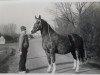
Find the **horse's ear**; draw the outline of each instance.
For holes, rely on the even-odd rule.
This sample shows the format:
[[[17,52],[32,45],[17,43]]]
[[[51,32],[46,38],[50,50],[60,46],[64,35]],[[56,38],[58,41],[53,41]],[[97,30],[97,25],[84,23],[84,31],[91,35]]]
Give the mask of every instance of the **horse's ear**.
[[[39,15],[39,19],[41,19],[41,15]]]
[[[37,19],[36,15],[35,14],[35,19]]]

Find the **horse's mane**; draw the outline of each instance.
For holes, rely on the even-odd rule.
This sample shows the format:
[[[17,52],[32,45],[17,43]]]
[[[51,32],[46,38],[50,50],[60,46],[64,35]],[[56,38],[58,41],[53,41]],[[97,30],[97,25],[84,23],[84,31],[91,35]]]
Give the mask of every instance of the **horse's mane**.
[[[42,19],[41,20],[44,24],[44,25],[48,27],[48,25],[50,29],[57,34],[58,34],[50,25],[46,20]]]
[[[41,20],[42,22],[49,25],[46,20],[42,19]]]
[[[54,30],[46,20],[42,19],[41,20],[44,24],[49,26],[52,30]]]

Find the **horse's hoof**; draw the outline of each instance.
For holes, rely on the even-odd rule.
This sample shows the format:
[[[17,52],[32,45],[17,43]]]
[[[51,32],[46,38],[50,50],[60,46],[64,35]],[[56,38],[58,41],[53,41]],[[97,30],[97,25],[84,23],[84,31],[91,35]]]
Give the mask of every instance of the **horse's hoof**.
[[[80,70],[75,70],[76,73],[80,72],[78,71]]]
[[[52,72],[52,74],[55,74],[55,72]]]
[[[51,71],[51,69],[47,69],[47,72],[50,73]]]
[[[52,71],[48,70],[47,69],[47,73],[50,73]]]
[[[75,69],[75,67],[71,68],[74,69]]]
[[[56,72],[54,71],[50,72],[53,74]]]
[[[47,73],[51,73],[51,71],[47,71]]]
[[[77,73],[78,73],[78,71],[74,71]]]
[[[48,73],[50,73],[52,68],[50,65],[47,70]]]

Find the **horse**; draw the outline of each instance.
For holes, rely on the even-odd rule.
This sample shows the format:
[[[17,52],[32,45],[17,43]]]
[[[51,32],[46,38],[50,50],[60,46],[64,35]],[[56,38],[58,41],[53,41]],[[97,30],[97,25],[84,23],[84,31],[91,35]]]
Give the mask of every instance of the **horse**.
[[[35,21],[32,31],[31,29],[31,34],[33,34],[40,30],[42,38],[42,46],[45,51],[47,57],[48,63],[48,67],[47,71],[48,73],[52,72],[50,73],[55,73],[56,69],[56,65],[55,62],[56,60],[55,55],[58,54],[64,55],[70,53],[71,53],[74,59],[74,63],[73,70],[74,68],[76,73],[77,72],[79,71],[79,63],[80,61],[84,62],[85,55],[83,45],[83,41],[82,37],[81,37],[78,35],[74,33],[70,33],[70,34],[63,36],[65,35],[61,35],[54,31],[48,23],[43,19],[42,19],[40,15],[39,15],[38,19],[35,15],[36,23]]]

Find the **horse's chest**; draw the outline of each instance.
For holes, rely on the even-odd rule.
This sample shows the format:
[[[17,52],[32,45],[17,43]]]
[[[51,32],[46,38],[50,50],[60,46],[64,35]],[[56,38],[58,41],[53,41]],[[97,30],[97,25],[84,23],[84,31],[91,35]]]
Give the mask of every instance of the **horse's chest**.
[[[48,40],[49,41],[44,40],[43,39],[42,44],[44,50],[48,50],[52,48],[53,46],[52,47],[52,42]]]

